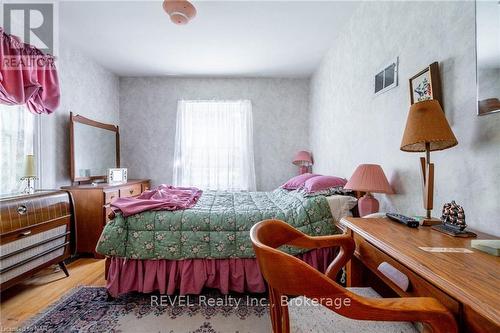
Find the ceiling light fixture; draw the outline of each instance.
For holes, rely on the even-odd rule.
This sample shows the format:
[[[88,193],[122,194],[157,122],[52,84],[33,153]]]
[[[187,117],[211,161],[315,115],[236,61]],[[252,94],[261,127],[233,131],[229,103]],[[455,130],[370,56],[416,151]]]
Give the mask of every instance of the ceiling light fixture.
[[[178,25],[184,25],[188,23],[191,19],[195,17],[196,13],[196,9],[189,1],[185,0],[163,0],[163,8],[168,15],[169,15],[172,22]]]

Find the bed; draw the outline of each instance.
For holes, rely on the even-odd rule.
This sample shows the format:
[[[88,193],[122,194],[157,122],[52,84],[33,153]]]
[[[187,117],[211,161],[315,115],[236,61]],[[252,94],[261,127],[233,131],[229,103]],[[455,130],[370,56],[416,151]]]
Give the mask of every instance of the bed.
[[[336,232],[333,221],[347,215],[356,203],[356,199],[349,196],[321,196],[307,197],[298,191],[288,191],[280,188],[269,192],[227,192],[205,191],[194,206],[189,209],[173,211],[147,211],[127,217],[117,214],[115,218],[106,225],[95,250],[108,258],[107,281],[108,292],[113,296],[131,291],[148,292],[158,291],[164,293],[199,294],[204,287],[217,288],[224,294],[230,291],[243,292],[265,292],[265,286],[256,261],[249,235],[250,228],[256,223],[265,219],[281,219],[309,235],[328,235]],[[335,249],[323,249],[306,252],[295,248],[285,248],[286,252],[297,256],[320,270],[325,270],[335,255]]]

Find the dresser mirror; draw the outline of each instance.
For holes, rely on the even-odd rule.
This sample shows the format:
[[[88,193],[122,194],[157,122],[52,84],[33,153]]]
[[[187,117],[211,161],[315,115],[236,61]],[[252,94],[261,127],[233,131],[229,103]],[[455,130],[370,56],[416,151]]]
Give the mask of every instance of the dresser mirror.
[[[114,125],[101,123],[79,115],[74,115],[70,112],[70,132],[71,166],[71,177],[74,182],[82,182],[91,181],[99,179],[106,179],[108,168],[117,168],[120,166],[119,151],[119,127]]]
[[[476,1],[476,39],[477,81],[478,115],[485,115],[500,112],[500,1]]]

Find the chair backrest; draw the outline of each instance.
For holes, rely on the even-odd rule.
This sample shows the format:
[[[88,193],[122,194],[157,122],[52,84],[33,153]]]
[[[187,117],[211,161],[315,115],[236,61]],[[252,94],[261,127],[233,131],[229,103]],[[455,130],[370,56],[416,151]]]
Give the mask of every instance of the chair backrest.
[[[278,249],[281,245],[300,245],[300,239],[307,236],[284,222],[276,220],[267,220],[254,225],[250,232],[250,235],[259,265],[261,272],[268,283],[270,287],[278,291],[282,294],[291,295],[304,295],[308,297],[319,297],[327,290],[335,289],[341,295],[352,295],[349,291],[338,284],[325,275],[301,260]]]

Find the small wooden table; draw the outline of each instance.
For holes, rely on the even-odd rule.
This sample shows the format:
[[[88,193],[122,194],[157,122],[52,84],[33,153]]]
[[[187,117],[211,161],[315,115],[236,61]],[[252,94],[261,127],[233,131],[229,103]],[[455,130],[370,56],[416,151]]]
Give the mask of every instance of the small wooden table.
[[[434,297],[453,312],[462,332],[500,332],[500,258],[479,251],[470,247],[471,239],[452,237],[426,227],[410,228],[385,218],[370,219],[349,217],[341,220],[337,225],[342,230],[353,237],[356,243],[354,258],[347,264],[347,286],[371,286],[385,296],[413,297],[417,296]],[[407,276],[410,283],[408,288],[405,292],[377,269],[382,262],[386,262]],[[473,251],[472,253],[426,252],[421,247],[464,248]],[[497,239],[499,238],[482,233],[478,233],[477,239]]]

